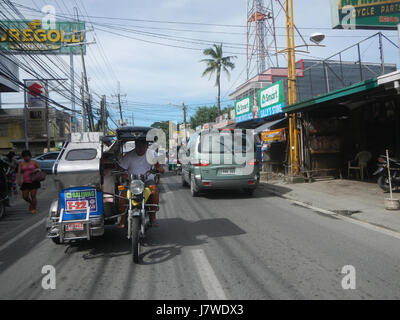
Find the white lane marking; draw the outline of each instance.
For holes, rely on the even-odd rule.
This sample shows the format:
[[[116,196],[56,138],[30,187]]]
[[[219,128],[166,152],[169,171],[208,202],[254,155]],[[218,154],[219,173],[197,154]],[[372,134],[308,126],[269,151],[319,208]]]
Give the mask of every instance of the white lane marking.
[[[44,223],[46,220],[46,218],[44,218],[42,219],[33,225],[29,227],[16,236],[0,246],[0,252],[2,251],[17,241],[23,237],[31,231],[36,228],[40,225]]]
[[[222,287],[217,278],[215,273],[210,264],[203,250],[201,249],[195,249],[191,251],[193,256],[195,265],[198,271],[203,286],[207,294],[207,298],[210,300],[227,300],[227,297]]]

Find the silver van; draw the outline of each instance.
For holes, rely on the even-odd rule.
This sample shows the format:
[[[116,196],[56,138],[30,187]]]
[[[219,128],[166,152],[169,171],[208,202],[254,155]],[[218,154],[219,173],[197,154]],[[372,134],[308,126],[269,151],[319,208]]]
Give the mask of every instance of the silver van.
[[[258,163],[257,150],[253,135],[246,134],[245,130],[230,130],[226,129],[218,130],[213,129],[212,131],[203,131],[194,133],[191,137],[186,147],[180,154],[180,159],[185,158],[182,162],[182,186],[190,186],[192,196],[197,196],[201,191],[217,189],[241,189],[247,194],[251,196],[259,184],[260,177]]]

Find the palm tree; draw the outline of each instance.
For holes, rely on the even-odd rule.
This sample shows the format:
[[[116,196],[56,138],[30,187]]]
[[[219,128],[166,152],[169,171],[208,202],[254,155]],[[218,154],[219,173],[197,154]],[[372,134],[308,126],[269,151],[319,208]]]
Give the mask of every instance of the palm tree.
[[[203,52],[204,55],[212,57],[210,58],[201,60],[201,62],[206,62],[207,66],[202,76],[210,75],[210,79],[213,74],[216,73],[216,84],[215,84],[218,88],[218,110],[219,116],[221,113],[220,99],[221,87],[221,70],[225,72],[229,79],[230,75],[229,69],[233,70],[235,68],[235,64],[231,60],[238,57],[234,56],[228,56],[224,57],[223,54],[222,44],[218,45],[214,44],[212,48],[205,49]]]

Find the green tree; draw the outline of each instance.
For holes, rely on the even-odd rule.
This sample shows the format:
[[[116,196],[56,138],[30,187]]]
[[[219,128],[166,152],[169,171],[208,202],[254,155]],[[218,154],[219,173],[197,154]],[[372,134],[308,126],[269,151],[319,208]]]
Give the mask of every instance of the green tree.
[[[216,73],[216,85],[218,89],[218,95],[217,106],[218,114],[221,114],[220,98],[221,92],[221,72],[224,71],[227,75],[229,79],[230,73],[229,69],[232,70],[235,68],[235,64],[231,60],[238,57],[234,56],[229,56],[223,57],[223,51],[222,44],[218,45],[214,44],[212,48],[205,49],[203,52],[203,55],[211,57],[206,59],[201,60],[201,62],[206,62],[207,66],[203,73],[203,77],[209,74],[209,80],[213,74]]]
[[[197,126],[210,122],[215,122],[215,121],[218,116],[218,110],[216,106],[211,107],[203,106],[204,107],[199,107],[196,112],[195,115],[190,118],[190,125],[193,130],[195,130]]]

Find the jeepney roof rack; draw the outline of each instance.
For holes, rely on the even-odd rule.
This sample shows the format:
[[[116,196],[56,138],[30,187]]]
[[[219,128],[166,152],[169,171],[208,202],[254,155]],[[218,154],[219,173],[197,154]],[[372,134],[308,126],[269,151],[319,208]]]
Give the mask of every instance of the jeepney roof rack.
[[[116,134],[118,142],[119,141],[128,141],[141,140],[145,140],[147,137],[147,133],[154,128],[148,127],[121,127],[116,130]]]

